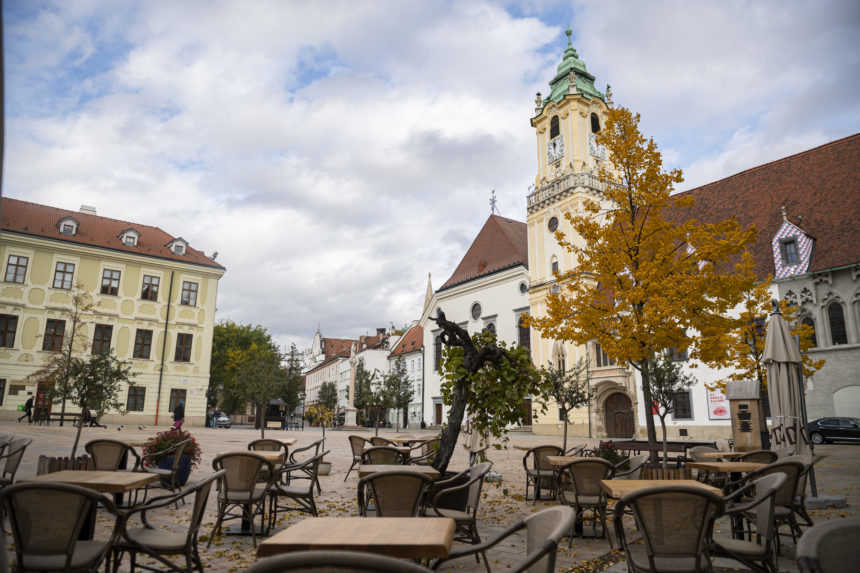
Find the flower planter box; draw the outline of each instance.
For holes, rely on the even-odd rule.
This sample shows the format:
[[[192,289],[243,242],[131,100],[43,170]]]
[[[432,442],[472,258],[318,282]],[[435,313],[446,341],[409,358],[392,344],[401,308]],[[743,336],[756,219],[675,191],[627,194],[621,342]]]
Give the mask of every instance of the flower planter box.
[[[176,479],[178,485],[184,485],[187,483],[191,470],[191,460],[189,456],[182,456],[179,462]],[[174,460],[174,456],[167,456],[158,461],[158,469],[172,469]],[[162,478],[162,485],[166,487],[169,485],[166,479]]]
[[[37,475],[41,475],[66,470],[92,470],[94,466],[90,457],[85,455],[76,458],[62,457],[52,457],[40,455],[37,462]]]

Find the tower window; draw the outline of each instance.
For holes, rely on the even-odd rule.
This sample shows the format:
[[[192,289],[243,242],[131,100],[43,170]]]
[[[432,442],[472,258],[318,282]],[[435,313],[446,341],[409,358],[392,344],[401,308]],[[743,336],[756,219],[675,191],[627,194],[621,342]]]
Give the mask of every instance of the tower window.
[[[817,339],[815,330],[815,326],[814,322],[812,318],[806,315],[801,321],[802,324],[809,327],[811,330],[810,338],[810,342],[812,347],[817,347]]]
[[[552,116],[550,124],[550,139],[554,139],[556,137],[560,135],[559,119],[558,116]]]
[[[847,335],[843,309],[839,302],[833,302],[828,305],[827,309],[831,333],[832,344],[835,345],[847,344]]]
[[[476,302],[472,305],[471,310],[471,315],[473,319],[477,320],[481,316],[482,310],[480,303]]]
[[[782,259],[783,263],[787,266],[793,266],[799,264],[800,260],[796,238],[791,238],[781,242],[780,246]]]
[[[596,113],[592,113],[590,117],[591,121],[591,129],[592,133],[597,134],[600,130],[600,122],[598,117]]]
[[[558,261],[557,259],[554,255],[551,260],[551,273],[554,274],[558,272]]]
[[[548,224],[548,228],[550,232],[554,232],[557,230],[558,226],[558,222],[559,222],[557,217],[554,216],[549,219]]]

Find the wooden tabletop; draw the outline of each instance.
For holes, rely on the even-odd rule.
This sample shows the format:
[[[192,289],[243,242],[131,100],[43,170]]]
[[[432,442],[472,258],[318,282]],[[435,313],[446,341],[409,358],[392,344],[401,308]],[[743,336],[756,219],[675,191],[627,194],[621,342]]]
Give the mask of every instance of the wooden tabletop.
[[[405,436],[407,437],[402,437],[390,438],[390,441],[396,443],[402,443],[407,444],[414,441],[422,440],[422,438],[412,437],[411,437]]]
[[[284,462],[284,456],[283,451],[253,450],[234,450],[236,451],[222,452],[222,454],[255,454],[264,458],[274,464],[278,464]]]
[[[383,471],[401,471],[419,473],[426,475],[432,479],[438,478],[440,474],[436,469],[431,466],[419,465],[386,465],[378,464],[374,465],[368,464],[363,464],[358,467],[359,477],[364,477],[371,474]]]
[[[579,456],[546,456],[545,460],[546,459],[550,465],[558,467],[564,466],[570,463],[575,461],[586,460],[591,460],[598,459],[593,457],[591,458]]]
[[[768,464],[749,462],[727,462],[715,461],[713,462],[687,462],[686,467],[694,469],[698,469],[720,473],[750,472],[758,469]]]
[[[722,491],[718,488],[703,483],[696,480],[629,480],[619,479],[617,480],[601,480],[601,487],[611,498],[620,498],[627,494],[644,488],[665,486],[668,485],[678,485],[695,487],[699,487],[722,496]]]
[[[264,540],[258,546],[258,557],[265,557],[293,551],[310,550],[342,550],[365,551],[404,559],[437,558],[447,557],[451,549],[455,527],[454,519],[447,518],[415,517],[388,518],[382,517],[371,518],[355,517],[317,517],[307,518]]]
[[[283,443],[288,446],[291,446],[296,444],[297,442],[297,438],[273,438]]]
[[[56,483],[64,483],[83,487],[104,493],[121,493],[135,490],[143,487],[148,484],[159,480],[161,476],[152,473],[120,471],[96,471],[65,470],[19,480],[23,482]]]
[[[707,460],[713,460],[717,461],[723,459],[729,459],[738,458],[743,456],[748,452],[716,451],[714,452],[708,452],[698,453],[697,456],[703,458]]]

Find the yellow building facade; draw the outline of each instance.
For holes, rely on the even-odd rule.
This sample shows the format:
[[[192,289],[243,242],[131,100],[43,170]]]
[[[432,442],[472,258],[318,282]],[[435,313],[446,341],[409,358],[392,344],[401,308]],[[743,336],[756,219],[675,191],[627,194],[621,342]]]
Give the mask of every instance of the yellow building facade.
[[[561,230],[569,239],[576,240],[565,214],[583,214],[586,200],[603,202],[603,186],[597,174],[600,167],[608,167],[606,150],[596,144],[595,138],[605,121],[608,108],[612,103],[609,85],[604,94],[595,88],[593,75],[589,73],[571,43],[568,30],[568,45],[546,98],[537,93],[531,125],[535,129],[537,148],[537,173],[534,186],[527,198],[527,216],[529,263],[529,297],[530,313],[535,316],[545,316],[547,295],[559,288],[554,275],[574,270],[576,262],[569,252],[558,244],[554,233]],[[632,373],[613,364],[596,344],[580,346],[543,338],[536,329],[531,329],[531,350],[534,364],[540,366],[563,363],[570,365],[587,356],[591,367],[592,404],[569,415],[570,435],[600,437],[607,436],[630,437],[636,432],[636,395]],[[533,418],[532,432],[542,434],[561,434],[564,429],[557,408],[551,406],[547,413]]]
[[[69,340],[72,322],[69,314],[75,292],[87,293],[93,309],[83,315],[75,354],[82,358],[110,346],[119,359],[130,361],[135,376],[119,396],[127,412],[104,412],[101,422],[130,424],[170,425],[174,404],[184,401],[186,425],[204,425],[218,282],[226,270],[213,259],[191,247],[188,242],[154,227],[97,216],[91,207],[75,212],[6,198],[2,200],[0,239],[0,393],[0,416],[7,419],[23,414],[16,409],[32,395],[38,404],[46,389],[28,377],[52,358]],[[51,405],[54,414],[60,411],[59,403]],[[78,411],[67,405],[67,411]]]

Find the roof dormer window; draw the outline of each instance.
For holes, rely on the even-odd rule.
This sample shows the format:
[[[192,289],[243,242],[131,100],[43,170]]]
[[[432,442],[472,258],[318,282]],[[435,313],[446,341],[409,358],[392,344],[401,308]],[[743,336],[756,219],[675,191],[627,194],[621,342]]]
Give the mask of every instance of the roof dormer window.
[[[74,236],[77,232],[78,228],[78,222],[74,219],[70,217],[67,217],[59,221],[58,225],[60,233],[64,235]]]
[[[797,241],[794,237],[782,240],[780,247],[783,263],[787,266],[793,266],[799,264],[800,260]]]
[[[173,254],[184,256],[187,250],[187,242],[181,238],[177,238],[172,241],[167,245]]]
[[[124,230],[120,236],[122,242],[124,246],[134,247],[138,246],[139,233],[133,229]]]

